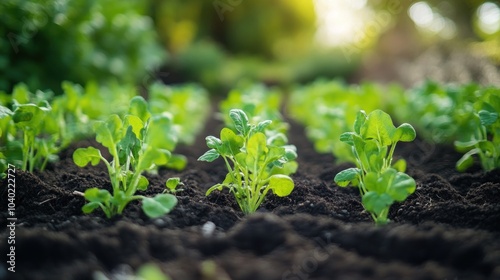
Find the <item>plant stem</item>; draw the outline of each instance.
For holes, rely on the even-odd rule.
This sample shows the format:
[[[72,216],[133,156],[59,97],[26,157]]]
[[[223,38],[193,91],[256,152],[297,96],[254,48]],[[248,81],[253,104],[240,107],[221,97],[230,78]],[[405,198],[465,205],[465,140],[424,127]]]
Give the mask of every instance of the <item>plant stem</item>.
[[[26,171],[27,170],[27,166],[29,150],[29,143],[28,134],[26,130],[25,130],[23,134],[24,134],[23,140],[24,144],[22,149],[23,151],[23,159],[22,170]]]

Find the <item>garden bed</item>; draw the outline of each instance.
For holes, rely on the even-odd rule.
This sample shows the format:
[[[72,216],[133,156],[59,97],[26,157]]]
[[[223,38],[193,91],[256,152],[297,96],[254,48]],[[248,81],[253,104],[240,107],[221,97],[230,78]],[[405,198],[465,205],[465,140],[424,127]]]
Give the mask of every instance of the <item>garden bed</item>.
[[[105,166],[78,168],[70,157],[76,148],[98,143],[82,140],[64,151],[59,162],[49,166],[45,172],[32,174],[20,171],[16,172],[16,273],[2,274],[6,269],[6,253],[2,254],[0,278],[25,279],[91,279],[95,271],[102,271],[112,279],[131,273],[145,263],[156,263],[173,279],[372,279],[500,279],[500,171],[483,172],[478,165],[461,174],[455,170],[455,163],[461,157],[452,148],[423,142],[401,143],[397,149],[397,155],[408,159],[408,172],[417,182],[417,190],[405,202],[393,205],[389,217],[394,222],[382,227],[375,226],[369,214],[364,212],[357,189],[335,187],[333,177],[349,165],[334,163],[334,156],[317,154],[305,135],[303,127],[291,121],[290,143],[297,146],[299,169],[292,177],[296,187],[289,197],[280,198],[270,194],[257,213],[244,217],[231,194],[215,192],[208,198],[203,194],[212,185],[223,180],[226,172],[221,160],[212,163],[198,162],[197,158],[206,151],[205,135],[217,135],[223,125],[212,117],[194,145],[181,147],[176,151],[189,157],[187,168],[181,172],[160,169],[159,175],[150,175],[149,194],[162,192],[166,178],[179,176],[186,186],[178,193],[179,205],[165,217],[151,220],[147,218],[137,203],[131,203],[122,216],[108,220],[100,210],[86,216],[80,211],[85,199],[73,193],[97,186],[111,188]],[[0,206],[2,222],[6,220],[7,193],[4,189]],[[3,226],[1,252],[7,252],[7,230]]]

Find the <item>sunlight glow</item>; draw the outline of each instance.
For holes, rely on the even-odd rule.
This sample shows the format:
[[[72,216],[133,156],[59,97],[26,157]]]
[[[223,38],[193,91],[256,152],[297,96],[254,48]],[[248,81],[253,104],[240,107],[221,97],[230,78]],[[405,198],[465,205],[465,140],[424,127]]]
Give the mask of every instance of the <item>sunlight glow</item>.
[[[431,6],[425,1],[421,1],[411,5],[408,11],[408,14],[418,28],[420,30],[427,34],[436,35],[444,39],[451,39],[456,36],[457,31],[455,23],[451,20],[443,16],[439,13],[433,10]]]
[[[354,44],[363,39],[363,33],[367,23],[373,16],[371,10],[366,7],[367,0],[353,0],[349,1],[341,0],[315,0],[315,9],[317,17],[317,28],[316,39],[319,44],[327,46],[342,46]]]
[[[409,15],[411,18],[417,25],[426,27],[432,25],[434,17],[434,14],[431,7],[425,2],[418,2],[414,4],[409,8]]]
[[[479,27],[482,31],[488,34],[493,34],[500,30],[500,7],[492,2],[486,2],[480,6],[477,10],[477,12]]]

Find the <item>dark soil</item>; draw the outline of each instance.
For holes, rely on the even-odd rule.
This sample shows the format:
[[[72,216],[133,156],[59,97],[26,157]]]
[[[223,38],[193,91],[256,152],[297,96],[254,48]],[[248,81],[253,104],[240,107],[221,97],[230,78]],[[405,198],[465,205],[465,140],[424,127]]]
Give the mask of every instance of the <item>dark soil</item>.
[[[292,121],[289,141],[298,147],[300,169],[293,177],[296,185],[290,197],[280,198],[270,195],[257,213],[244,217],[233,199],[227,192],[215,192],[209,197],[204,196],[206,189],[224,178],[225,170],[221,161],[210,164],[195,161],[206,149],[204,136],[218,133],[222,124],[211,118],[195,145],[179,148],[177,152],[186,155],[190,161],[185,171],[160,170],[159,175],[148,175],[151,184],[147,194],[162,192],[166,178],[179,176],[186,186],[178,195],[179,203],[173,212],[162,218],[150,220],[142,212],[138,203],[131,203],[122,216],[107,220],[100,211],[86,216],[80,211],[85,200],[72,192],[92,187],[111,187],[104,166],[77,168],[70,157],[75,148],[97,144],[92,141],[82,141],[61,153],[61,161],[49,166],[45,172],[32,174],[20,171],[16,175],[16,225],[15,238],[16,273],[7,272],[6,256],[8,252],[6,221],[7,192],[2,186],[0,210],[2,226],[0,248],[1,253],[0,279],[92,279],[96,272],[102,272],[111,279],[125,279],[145,263],[155,263],[173,279],[183,280],[198,279],[210,280],[325,279],[500,279],[500,171],[483,172],[477,165],[465,174],[456,172],[453,165],[460,156],[451,148],[418,141],[399,145],[397,154],[409,160],[408,173],[417,180],[417,191],[404,202],[392,206],[390,216],[392,223],[383,227],[376,227],[361,206],[358,190],[351,188],[339,188],[332,182],[335,174],[349,165],[335,164],[333,156],[317,154],[305,137],[303,128]]]

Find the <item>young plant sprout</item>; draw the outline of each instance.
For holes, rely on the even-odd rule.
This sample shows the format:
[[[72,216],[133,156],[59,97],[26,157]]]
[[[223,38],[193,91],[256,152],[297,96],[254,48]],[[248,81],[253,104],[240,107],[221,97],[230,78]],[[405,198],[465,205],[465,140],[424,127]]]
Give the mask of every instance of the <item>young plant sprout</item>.
[[[141,200],[144,213],[151,218],[159,217],[170,212],[177,203],[176,197],[171,194],[159,194],[152,198],[140,195],[136,195],[136,191],[145,191],[150,183],[142,173],[167,164],[177,141],[170,116],[165,115],[151,116],[148,110],[146,101],[141,97],[134,97],[131,102],[129,113],[123,119],[116,115],[112,115],[105,121],[96,122],[94,128],[96,135],[96,140],[108,149],[113,159],[109,161],[101,155],[100,151],[94,147],[80,148],[73,153],[73,161],[82,168],[90,163],[94,166],[102,161],[107,167],[112,187],[112,194],[107,190],[96,188],[89,188],[84,193],[84,197],[89,202],[82,207],[83,213],[90,213],[100,207],[108,218],[121,214],[128,203],[134,200]]]
[[[404,200],[415,191],[416,185],[415,180],[405,173],[406,163],[403,159],[393,164],[392,159],[397,142],[409,142],[415,139],[416,133],[412,126],[405,123],[396,128],[393,124],[391,117],[386,113],[380,110],[376,110],[367,115],[364,111],[358,112],[354,125],[354,132],[343,133],[340,137],[341,141],[351,146],[356,159],[357,168],[349,168],[340,172],[335,176],[334,180],[340,187],[345,187],[351,184],[359,188],[362,198],[362,204],[377,224],[387,224],[389,207],[396,201],[400,202]]]
[[[471,119],[477,123],[474,125],[475,133],[471,133],[469,141],[455,141],[455,147],[460,151],[465,153],[456,165],[457,170],[464,171],[471,166],[474,162],[473,156],[478,155],[483,170],[489,171],[500,167],[500,90],[491,88],[490,92],[486,93],[482,100],[477,101],[476,105],[479,110]]]
[[[288,196],[294,188],[294,182],[288,175],[296,171],[296,165],[294,161],[297,156],[294,145],[283,145],[283,139],[276,137],[266,137],[264,130],[272,121],[265,120],[255,125],[249,123],[248,118],[244,111],[237,109],[232,109],[229,114],[236,128],[236,132],[228,128],[223,128],[219,138],[212,136],[206,138],[207,145],[210,149],[197,160],[211,162],[220,157],[224,160],[228,173],[223,182],[215,185],[208,189],[206,193],[207,197],[212,191],[227,188],[234,194],[235,198],[243,213],[248,214],[256,211],[270,190],[280,197]]]
[[[166,182],[166,190],[163,192],[169,192],[173,194],[185,190],[177,187],[181,186],[184,186],[184,182],[183,184],[178,177],[173,177],[175,178],[169,178]]]
[[[55,148],[55,143],[48,138],[39,137],[42,131],[43,120],[46,118],[51,109],[50,105],[46,102],[43,102],[37,105],[33,104],[16,104],[15,109],[12,115],[12,120],[16,128],[22,131],[22,170],[34,171],[35,167],[44,170],[50,156]]]

